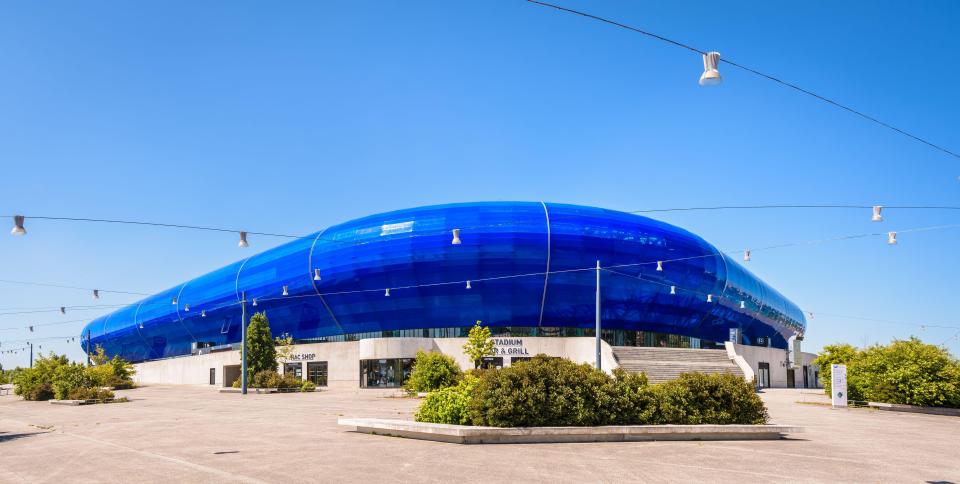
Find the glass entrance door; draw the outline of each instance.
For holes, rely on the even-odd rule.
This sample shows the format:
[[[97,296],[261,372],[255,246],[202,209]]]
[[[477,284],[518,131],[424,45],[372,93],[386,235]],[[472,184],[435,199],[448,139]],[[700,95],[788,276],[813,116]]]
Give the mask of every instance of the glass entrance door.
[[[328,362],[324,361],[317,362],[307,362],[307,379],[319,387],[323,387],[327,386],[328,368]]]

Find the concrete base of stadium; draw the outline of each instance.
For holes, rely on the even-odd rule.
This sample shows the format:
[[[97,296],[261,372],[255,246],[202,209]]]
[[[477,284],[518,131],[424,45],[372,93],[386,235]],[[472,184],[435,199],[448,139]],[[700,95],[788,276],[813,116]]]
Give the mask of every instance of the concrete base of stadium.
[[[399,388],[409,371],[413,359],[419,350],[440,352],[450,356],[465,370],[474,366],[462,348],[467,338],[434,338],[395,337],[363,339],[356,341],[295,344],[292,357],[278,365],[277,372],[294,374],[298,378],[313,381],[318,387],[339,388]],[[229,388],[240,375],[240,352],[229,348],[225,350],[136,363],[135,381],[140,384],[192,384]],[[747,380],[756,379],[762,387],[783,388],[793,387],[806,388],[818,387],[817,371],[811,362],[815,355],[808,353],[799,353],[794,368],[789,367],[787,350],[775,348],[728,344],[727,350],[679,350],[687,352],[703,351],[720,354],[722,359],[729,359],[732,371],[739,366]],[[494,337],[495,355],[486,359],[485,364],[494,367],[506,367],[539,354],[567,358],[578,363],[595,364],[595,339],[591,337]],[[604,341],[601,345],[601,366],[608,373],[619,365],[613,348]],[[648,348],[654,359],[667,358],[674,348]],[[689,371],[711,371],[692,364]]]
[[[354,428],[357,432],[370,434],[463,444],[561,443],[570,442],[676,441],[735,440],[777,440],[789,434],[804,432],[801,427],[781,425],[634,425],[624,426],[500,428],[428,423],[405,420],[369,418],[339,418],[337,424]]]

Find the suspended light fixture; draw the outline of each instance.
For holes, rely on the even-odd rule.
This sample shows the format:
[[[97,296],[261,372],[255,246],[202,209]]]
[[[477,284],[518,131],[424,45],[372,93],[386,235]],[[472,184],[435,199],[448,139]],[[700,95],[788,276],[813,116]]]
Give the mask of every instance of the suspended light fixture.
[[[882,222],[883,218],[881,213],[882,209],[882,206],[878,205],[874,205],[872,209],[873,210],[872,214],[871,221],[876,222]]]
[[[247,248],[249,245],[247,241],[247,232],[243,231],[239,232],[239,237],[238,247],[241,248]]]
[[[65,310],[66,308],[64,307],[60,307],[60,310],[61,314],[65,314]]]
[[[314,271],[314,275],[313,279],[314,281],[318,281],[321,280],[320,271],[320,269],[315,269]]]
[[[282,288],[282,296],[289,296],[288,287],[289,286],[285,285]]]
[[[471,282],[472,281],[468,280],[466,282],[466,289],[471,289]]]
[[[202,310],[201,313],[201,317],[204,318],[206,317],[206,314],[205,310]]]
[[[388,288],[386,288],[385,293],[385,297],[389,297],[390,295],[390,289]]]
[[[708,294],[707,297],[707,301],[708,303],[713,302],[712,298],[712,294]]]
[[[746,301],[741,300],[740,303],[740,309],[746,309],[745,302]]]
[[[460,228],[456,228],[452,230],[453,237],[452,241],[452,245],[459,245],[462,243],[460,237]]]
[[[172,297],[171,303],[172,305],[176,305],[178,304],[177,299],[176,297]]]
[[[252,306],[255,307],[258,305],[257,300],[256,298],[253,298],[252,302]]]
[[[14,215],[14,226],[11,231],[11,235],[21,236],[27,233],[25,229],[24,224],[25,217],[21,215]]]
[[[100,299],[99,290],[95,289],[91,292],[93,293],[93,298],[96,299]]]
[[[897,240],[896,238],[897,232],[893,231],[889,231],[891,232],[888,232],[888,244],[891,245],[895,245],[897,244]]]
[[[670,286],[670,293],[671,295],[675,295],[676,293],[676,287],[674,286]]]
[[[662,261],[657,261],[657,264],[656,271],[658,271],[662,272],[663,270]]]
[[[189,304],[185,304],[184,310],[185,312],[189,312],[190,311],[190,307]]]
[[[751,251],[749,250],[744,250],[743,260],[746,262],[752,261],[751,260]]]
[[[703,54],[703,61],[704,71],[700,77],[699,82],[700,86],[711,86],[718,85],[723,81],[718,70],[718,66],[720,59],[720,53],[714,51]]]

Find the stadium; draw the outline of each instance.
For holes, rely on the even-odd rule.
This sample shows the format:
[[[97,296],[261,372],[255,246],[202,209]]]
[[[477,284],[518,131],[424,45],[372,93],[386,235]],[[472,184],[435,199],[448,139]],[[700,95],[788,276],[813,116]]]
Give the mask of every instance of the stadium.
[[[86,352],[100,345],[108,356],[117,355],[137,363],[141,380],[150,382],[228,385],[238,376],[242,313],[266,312],[274,335],[287,334],[295,340],[297,352],[281,369],[321,384],[391,387],[401,385],[417,349],[442,351],[469,365],[459,348],[471,325],[481,320],[502,343],[486,364],[501,367],[539,352],[592,363],[598,276],[604,369],[620,366],[665,378],[686,368],[721,371],[724,367],[768,386],[800,386],[793,369],[802,369],[803,386],[816,386],[816,370],[808,364],[812,356],[798,351],[807,324],[802,311],[791,301],[703,239],[683,229],[639,215],[593,207],[539,202],[479,202],[421,207],[368,216],[328,228],[252,256],[166,290],[90,322],[80,335]]]

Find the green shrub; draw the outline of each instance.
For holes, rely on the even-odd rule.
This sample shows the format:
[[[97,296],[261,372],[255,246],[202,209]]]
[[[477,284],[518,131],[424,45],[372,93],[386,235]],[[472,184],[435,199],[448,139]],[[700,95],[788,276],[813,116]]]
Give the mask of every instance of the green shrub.
[[[767,421],[766,409],[750,383],[732,374],[683,374],[679,379],[659,385],[649,385],[645,375],[628,373],[616,368],[611,376],[587,364],[576,364],[568,360],[538,355],[531,360],[501,369],[472,372],[455,387],[449,387],[429,393],[414,416],[418,421],[503,427],[630,425],[655,424],[761,424]]]
[[[814,362],[820,367],[822,381],[827,393],[831,393],[831,364],[847,364],[847,393],[850,400],[942,407],[960,407],[960,362],[949,354],[945,348],[924,343],[913,337],[907,340],[894,340],[890,345],[875,345],[862,350],[843,344],[825,346],[823,351]]]
[[[409,377],[404,386],[407,391],[412,393],[423,392],[428,392],[456,385],[462,376],[462,371],[452,357],[438,352],[430,352],[418,351]]]
[[[31,387],[19,393],[25,400],[36,401],[46,401],[54,398],[54,391],[52,385],[48,383],[41,383],[41,384]]]
[[[21,370],[14,378],[15,394],[22,396],[26,400],[48,400],[55,397],[53,384],[58,370],[62,367],[71,365],[65,355],[58,356],[51,353],[48,357],[41,356],[36,360],[33,368]]]
[[[88,387],[84,387],[82,388],[76,388],[70,391],[68,395],[65,396],[65,399],[78,400],[95,400],[102,401],[116,397],[113,392],[105,389]]]
[[[461,425],[466,425],[470,423],[470,419],[467,406],[478,378],[468,373],[456,386],[443,388],[429,393],[427,395],[415,414],[415,421]]]
[[[616,404],[618,400],[613,378],[587,364],[576,364],[568,360],[538,354],[532,360],[513,366],[481,373],[473,394],[468,403],[468,411],[472,424],[502,427],[563,426],[582,426],[605,425],[618,421]]]
[[[629,373],[620,368],[613,370],[614,376],[613,386],[614,390],[614,401],[615,415],[610,424],[619,425],[644,425],[654,423],[657,407],[653,387],[648,384],[648,380],[645,374]]]
[[[769,419],[763,403],[750,384],[742,378],[731,373],[715,374],[687,373],[681,375],[678,379],[655,386],[653,394],[657,408],[653,421],[659,424],[764,424]]]
[[[292,374],[284,374],[282,375],[274,370],[263,370],[253,375],[248,382],[248,386],[254,388],[275,388],[280,389],[301,388],[304,382],[296,377]],[[236,381],[235,388],[240,386],[239,380]]]
[[[77,363],[59,366],[54,372],[52,386],[54,393],[56,399],[67,399],[70,392],[76,389],[93,387],[98,385],[88,375],[84,366]]]
[[[304,381],[301,386],[301,391],[304,392],[313,392],[316,390],[316,386],[313,382],[308,380],[309,381]]]

